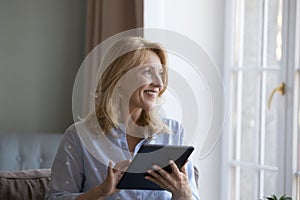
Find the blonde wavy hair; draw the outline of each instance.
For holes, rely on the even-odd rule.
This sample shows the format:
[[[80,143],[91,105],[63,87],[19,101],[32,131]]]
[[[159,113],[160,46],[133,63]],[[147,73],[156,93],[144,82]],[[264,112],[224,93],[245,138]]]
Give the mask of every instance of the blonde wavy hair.
[[[126,37],[117,42],[108,50],[100,64],[99,70],[104,69],[103,73],[99,72],[98,83],[95,95],[95,112],[94,114],[104,134],[109,133],[114,129],[119,128],[120,106],[120,98],[117,93],[116,86],[121,77],[132,68],[143,65],[146,57],[153,51],[160,59],[163,69],[163,73],[162,77],[163,87],[158,96],[158,101],[160,100],[161,96],[165,91],[168,85],[167,54],[164,48],[161,44],[148,41],[140,37]],[[149,111],[143,110],[139,118],[136,123],[138,125],[145,128],[145,137],[151,137],[155,133],[170,133],[170,130],[162,120],[158,113],[158,107]]]

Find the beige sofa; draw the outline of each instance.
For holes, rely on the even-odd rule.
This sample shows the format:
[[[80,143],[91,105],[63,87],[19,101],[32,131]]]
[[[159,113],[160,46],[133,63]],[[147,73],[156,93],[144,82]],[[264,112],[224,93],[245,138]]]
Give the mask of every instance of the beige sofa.
[[[4,172],[0,172],[0,199],[7,200],[39,200],[44,199],[44,196],[47,189],[48,184],[50,180],[50,169],[40,169],[36,170],[26,170],[20,171]]]

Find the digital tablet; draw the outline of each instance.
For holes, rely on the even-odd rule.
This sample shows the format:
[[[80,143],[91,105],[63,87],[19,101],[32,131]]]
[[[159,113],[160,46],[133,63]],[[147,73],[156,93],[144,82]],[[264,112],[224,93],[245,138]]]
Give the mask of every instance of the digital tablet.
[[[169,165],[169,161],[172,160],[175,162],[179,169],[181,169],[195,148],[191,146],[160,145],[144,144],[140,149],[136,155],[131,162],[127,170],[122,177],[117,185],[117,189],[128,189],[151,190],[164,190],[154,183],[144,178],[148,175],[147,170],[152,168],[154,164],[158,165],[163,168],[168,172],[171,173],[172,169]]]

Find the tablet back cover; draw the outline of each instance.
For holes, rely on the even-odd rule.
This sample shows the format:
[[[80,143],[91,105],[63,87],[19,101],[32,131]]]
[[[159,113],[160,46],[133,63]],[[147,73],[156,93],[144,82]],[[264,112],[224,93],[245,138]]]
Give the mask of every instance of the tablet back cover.
[[[145,179],[145,175],[147,175],[147,170],[152,168],[153,165],[156,164],[162,167],[171,174],[171,169],[169,165],[169,160],[174,160],[179,169],[183,166],[190,155],[194,149],[192,146],[186,146],[164,145],[153,145],[147,144],[142,146],[132,161],[126,172],[124,174],[117,186],[118,189],[129,189],[152,190],[164,190],[154,183]]]

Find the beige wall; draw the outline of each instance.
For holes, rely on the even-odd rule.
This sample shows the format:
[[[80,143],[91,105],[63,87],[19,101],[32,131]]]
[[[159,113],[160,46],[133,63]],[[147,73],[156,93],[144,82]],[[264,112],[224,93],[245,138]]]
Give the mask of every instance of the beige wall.
[[[0,132],[63,132],[72,121],[71,99],[73,83],[76,73],[83,59],[85,23],[85,1],[77,0],[28,0],[24,1],[18,0],[5,0],[0,2]]]

